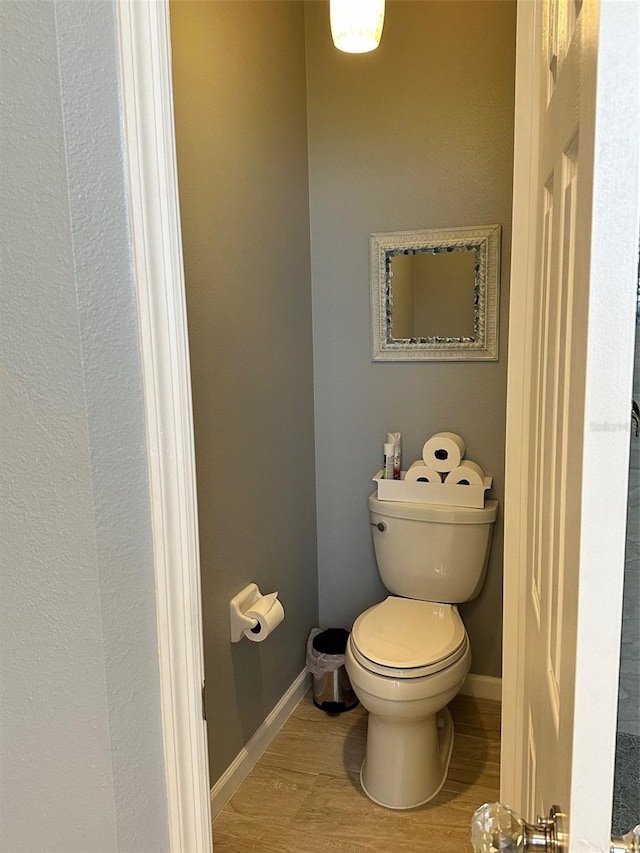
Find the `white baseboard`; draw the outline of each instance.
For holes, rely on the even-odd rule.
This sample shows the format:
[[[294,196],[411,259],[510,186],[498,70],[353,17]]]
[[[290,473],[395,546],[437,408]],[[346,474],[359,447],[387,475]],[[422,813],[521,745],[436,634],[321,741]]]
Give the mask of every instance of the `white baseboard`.
[[[218,815],[253,768],[306,692],[311,682],[306,667],[296,679],[245,746],[211,789],[210,795],[212,820]]]
[[[501,678],[471,673],[469,673],[460,692],[463,695],[492,700],[501,701],[502,693],[502,682]]]

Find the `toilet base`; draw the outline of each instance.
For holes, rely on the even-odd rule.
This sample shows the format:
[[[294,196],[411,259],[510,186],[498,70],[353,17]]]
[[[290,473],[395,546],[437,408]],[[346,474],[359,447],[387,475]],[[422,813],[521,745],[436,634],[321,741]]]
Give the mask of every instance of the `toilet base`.
[[[415,808],[433,799],[440,791],[446,779],[452,752],[454,735],[453,722],[447,707],[426,720],[421,720],[418,724],[409,722],[390,724],[385,718],[370,714],[367,741],[367,753],[360,772],[361,786],[366,795],[379,806],[398,810]]]

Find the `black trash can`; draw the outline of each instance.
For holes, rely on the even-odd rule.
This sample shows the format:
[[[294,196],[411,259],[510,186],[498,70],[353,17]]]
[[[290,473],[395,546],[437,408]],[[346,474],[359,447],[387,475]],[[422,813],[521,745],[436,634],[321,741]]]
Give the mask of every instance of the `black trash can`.
[[[307,665],[314,678],[313,692],[315,705],[329,714],[339,714],[353,708],[359,703],[351,686],[344,664],[344,656],[349,635],[347,629],[334,628],[324,630],[312,629],[307,646]]]

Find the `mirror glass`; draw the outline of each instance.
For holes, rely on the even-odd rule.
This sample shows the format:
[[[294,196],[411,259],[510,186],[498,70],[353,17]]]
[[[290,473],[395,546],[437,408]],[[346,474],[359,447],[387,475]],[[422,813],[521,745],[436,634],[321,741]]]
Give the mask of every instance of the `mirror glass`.
[[[500,227],[496,225],[437,230],[380,233],[371,235],[371,287],[373,360],[497,360],[497,324]]]
[[[473,338],[474,332],[475,250],[465,248],[455,252],[436,254],[421,251],[390,256],[390,271],[393,299],[392,323],[391,334],[394,339],[429,338]]]

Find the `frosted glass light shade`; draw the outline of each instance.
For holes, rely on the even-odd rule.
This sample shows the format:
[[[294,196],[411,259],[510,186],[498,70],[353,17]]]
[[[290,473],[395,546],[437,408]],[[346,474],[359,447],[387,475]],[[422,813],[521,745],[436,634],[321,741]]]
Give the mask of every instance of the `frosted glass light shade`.
[[[339,50],[350,53],[362,53],[372,51],[378,47],[382,33],[385,8],[385,0],[330,0],[330,17],[331,31],[334,44]]]

